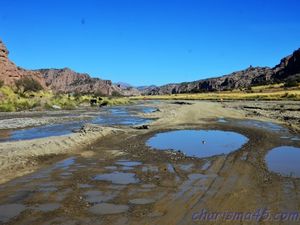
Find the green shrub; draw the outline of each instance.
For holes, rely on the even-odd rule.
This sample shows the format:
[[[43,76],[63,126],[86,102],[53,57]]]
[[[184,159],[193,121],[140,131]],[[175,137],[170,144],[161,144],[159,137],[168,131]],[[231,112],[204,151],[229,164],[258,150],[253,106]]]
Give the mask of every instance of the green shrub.
[[[286,83],[284,85],[285,88],[293,87],[297,87],[298,86],[298,82],[295,80],[290,80],[286,81]]]
[[[76,104],[73,102],[67,101],[61,104],[62,109],[69,110],[70,110],[76,109]]]
[[[2,102],[4,103],[0,103],[0,111],[3,112],[15,112],[16,110],[15,106],[11,103],[9,102]]]
[[[15,84],[19,92],[20,91],[22,93],[29,91],[33,91],[34,92],[38,91],[43,90],[43,88],[41,84],[36,80],[32,78],[26,77],[20,79],[16,81],[15,80]]]

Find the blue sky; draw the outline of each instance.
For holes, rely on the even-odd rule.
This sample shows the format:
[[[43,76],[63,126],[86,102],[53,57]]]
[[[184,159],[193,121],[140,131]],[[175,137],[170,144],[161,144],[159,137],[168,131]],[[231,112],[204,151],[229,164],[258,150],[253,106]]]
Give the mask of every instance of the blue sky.
[[[162,84],[174,82],[189,81],[226,74],[250,66],[274,66],[282,58],[300,47],[300,1],[296,0],[157,0],[77,0],[70,1],[64,0],[2,0],[0,14],[0,37],[10,50],[10,58],[18,65],[28,69],[68,67],[79,72],[86,72],[92,76],[139,85]]]

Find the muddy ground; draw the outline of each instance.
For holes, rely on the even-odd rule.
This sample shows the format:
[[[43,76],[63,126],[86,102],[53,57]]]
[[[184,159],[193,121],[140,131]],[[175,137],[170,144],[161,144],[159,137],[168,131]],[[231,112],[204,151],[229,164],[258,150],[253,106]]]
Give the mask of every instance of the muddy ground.
[[[252,106],[258,102],[225,103],[209,102],[195,102],[191,105],[181,105],[165,102],[154,105],[160,110],[145,116],[156,118],[150,125],[149,129],[135,129],[131,127],[104,128],[110,131],[93,129],[83,134],[73,134],[57,138],[51,138],[50,148],[45,143],[49,138],[36,140],[5,143],[0,144],[0,153],[10,157],[8,174],[2,173],[6,180],[11,179],[0,186],[0,219],[7,224],[212,224],[299,224],[299,221],[276,221],[271,216],[278,212],[300,211],[300,179],[282,176],[268,171],[264,158],[268,150],[278,146],[289,145],[300,147],[299,142],[281,138],[281,133],[270,129],[242,124],[238,121],[252,119],[276,122],[287,128],[292,135],[299,135],[296,122],[290,127],[280,115],[273,116],[274,112],[270,113],[250,113],[246,105]],[[229,154],[204,158],[188,157],[180,152],[152,150],[145,142],[156,133],[175,129],[206,129],[232,131],[245,135],[249,140],[242,148]],[[266,219],[260,216],[233,220],[205,216],[205,212],[254,212],[261,209],[267,209],[270,217]],[[35,165],[26,164],[22,167],[18,167],[17,163],[21,162],[24,158]],[[262,103],[265,109],[269,103],[269,108],[276,107],[276,102]],[[70,145],[61,150],[62,145],[68,138]],[[29,150],[34,144],[34,149],[28,154],[23,149]],[[227,123],[219,122],[220,118],[225,119]],[[28,174],[30,170],[36,170],[36,172]],[[10,179],[22,175],[20,178]]]

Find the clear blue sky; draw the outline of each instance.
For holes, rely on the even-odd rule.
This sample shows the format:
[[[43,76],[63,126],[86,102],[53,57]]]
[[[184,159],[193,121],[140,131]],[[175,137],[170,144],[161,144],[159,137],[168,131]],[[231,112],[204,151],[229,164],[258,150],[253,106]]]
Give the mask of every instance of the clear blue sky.
[[[250,64],[254,66],[273,66],[278,63],[280,59],[300,47],[300,0],[294,0],[160,0],[72,0],[2,0],[0,4],[0,37],[6,44],[10,51],[10,58],[18,65],[28,69],[69,67],[79,72],[87,72],[92,76],[139,85],[162,84],[173,82],[190,81],[225,74],[248,67]]]

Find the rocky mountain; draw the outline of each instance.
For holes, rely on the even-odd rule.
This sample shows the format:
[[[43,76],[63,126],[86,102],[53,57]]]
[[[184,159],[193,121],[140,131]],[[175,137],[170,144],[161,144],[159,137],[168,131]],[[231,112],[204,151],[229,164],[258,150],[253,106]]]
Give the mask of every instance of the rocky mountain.
[[[45,81],[40,73],[35,71],[28,71],[16,66],[14,63],[9,60],[8,56],[9,52],[6,47],[0,39],[0,80],[4,82],[4,85],[14,85],[15,81],[19,79],[24,77],[28,77],[32,78],[36,80],[44,87],[46,87],[45,82]]]
[[[139,89],[127,83],[123,82],[118,82],[113,84],[122,90],[122,94],[125,96],[134,96],[139,95],[142,93],[138,90]]]
[[[273,76],[274,80],[288,80],[286,79],[300,80],[300,48],[293,53],[293,54],[283,58],[279,64],[273,68],[274,75]]]
[[[194,93],[210,91],[219,91],[230,90],[240,88],[247,88],[255,85],[259,85],[272,83],[277,82],[284,82],[288,80],[300,80],[300,48],[293,53],[293,54],[283,58],[279,64],[272,68],[266,67],[254,67],[250,66],[249,68],[226,75],[219,77],[206,79],[190,82],[186,82],[175,84],[169,84],[158,87],[154,86],[146,87],[140,90],[143,94],[148,95],[174,94],[181,93]]]
[[[41,69],[36,71],[41,74],[45,81],[47,87],[50,89],[60,93],[100,93],[104,95],[111,95],[115,93],[120,93],[122,90],[116,86],[114,86],[110,80],[102,80],[98,78],[91,78],[88,74],[84,73],[78,73],[68,68],[61,69]]]
[[[104,80],[97,78],[91,78],[88,74],[84,73],[78,73],[68,68],[58,69],[48,69],[30,70],[26,70],[16,66],[14,63],[9,60],[8,56],[9,52],[1,40],[0,41],[0,78],[4,83],[4,85],[14,86],[16,80],[26,77],[29,77],[36,80],[46,89],[48,89],[58,93],[97,93],[105,95],[122,95],[127,96],[140,94],[140,92],[135,89],[126,87],[126,88],[115,85],[109,80]]]

